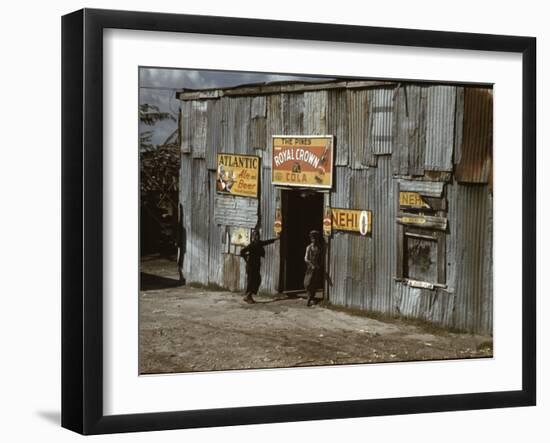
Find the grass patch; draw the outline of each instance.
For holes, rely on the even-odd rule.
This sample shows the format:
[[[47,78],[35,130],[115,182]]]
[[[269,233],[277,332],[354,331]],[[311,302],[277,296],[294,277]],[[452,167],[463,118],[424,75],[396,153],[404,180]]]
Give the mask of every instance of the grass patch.
[[[492,340],[490,341],[484,341],[479,344],[477,348],[478,351],[492,352],[493,350],[493,344]]]

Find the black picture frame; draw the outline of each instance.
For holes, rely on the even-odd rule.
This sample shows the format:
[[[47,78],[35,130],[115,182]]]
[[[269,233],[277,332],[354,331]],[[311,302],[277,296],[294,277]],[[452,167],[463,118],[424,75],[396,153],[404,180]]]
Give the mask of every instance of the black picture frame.
[[[536,405],[536,98],[536,38],[417,30],[203,16],[83,9],[64,16],[62,24],[62,426],[83,434],[96,434],[343,418]],[[108,28],[309,40],[432,48],[446,48],[517,53],[522,54],[522,197],[522,389],[514,391],[493,392],[297,404],[290,404],[106,416],[103,411],[102,275],[103,257],[102,197],[103,157],[102,143],[103,131],[103,30]]]

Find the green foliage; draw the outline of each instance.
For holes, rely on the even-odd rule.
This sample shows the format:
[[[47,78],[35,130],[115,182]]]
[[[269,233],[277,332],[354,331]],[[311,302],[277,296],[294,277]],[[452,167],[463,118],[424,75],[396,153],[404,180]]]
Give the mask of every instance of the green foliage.
[[[147,104],[141,104],[139,107],[139,121],[146,126],[154,126],[157,122],[168,120],[176,122],[176,118],[169,112],[161,112],[158,106]],[[152,130],[148,130],[140,132],[139,139],[139,144],[140,152],[154,151],[157,148],[152,143],[152,138],[154,131]]]
[[[152,191],[159,192],[162,196],[174,192],[178,190],[178,183],[180,162],[179,155],[179,147],[176,145],[164,145],[148,151],[142,151],[140,155],[141,185],[141,192],[147,192]]]
[[[140,182],[142,202],[157,208],[171,206],[177,209],[177,198],[174,202],[173,194],[178,190],[179,167],[180,165],[179,148],[174,142],[168,143],[168,139],[163,145],[153,145],[154,128],[139,133],[140,165]],[[175,117],[169,112],[161,112],[157,106],[148,104],[140,104],[139,109],[139,121],[147,126],[153,127],[156,123],[166,120],[176,121]],[[169,139],[176,135],[176,130]]]
[[[176,121],[175,117],[171,113],[167,112],[161,112],[157,106],[148,104],[140,104],[139,107],[139,121],[146,125],[151,126],[155,125],[157,122],[167,120]]]

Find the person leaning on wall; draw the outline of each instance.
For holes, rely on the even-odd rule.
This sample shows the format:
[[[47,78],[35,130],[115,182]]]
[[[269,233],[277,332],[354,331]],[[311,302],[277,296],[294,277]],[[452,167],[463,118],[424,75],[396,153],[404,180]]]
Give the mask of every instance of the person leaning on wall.
[[[260,271],[261,263],[261,259],[266,256],[264,246],[271,244],[278,240],[279,237],[267,240],[260,240],[260,233],[256,228],[252,233],[250,244],[242,249],[240,253],[246,263],[246,269],[247,279],[246,294],[243,300],[249,304],[256,303],[252,295],[257,295],[261,282],[261,275]]]

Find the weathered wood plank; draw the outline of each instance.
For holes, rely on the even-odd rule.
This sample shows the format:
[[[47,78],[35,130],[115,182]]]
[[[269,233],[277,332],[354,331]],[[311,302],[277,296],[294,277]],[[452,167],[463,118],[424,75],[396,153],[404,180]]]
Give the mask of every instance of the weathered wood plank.
[[[216,194],[215,198],[214,221],[216,224],[230,226],[237,226],[253,228],[258,224],[258,199],[234,196],[230,196],[221,194]]]
[[[400,180],[400,191],[415,192],[423,196],[429,197],[433,197],[438,198],[442,196],[444,187],[444,183],[440,182],[412,181],[414,180]]]
[[[412,226],[426,228],[431,229],[446,230],[447,226],[447,218],[441,217],[422,215],[416,215],[405,213],[400,213],[397,219],[397,223],[407,226]]]

